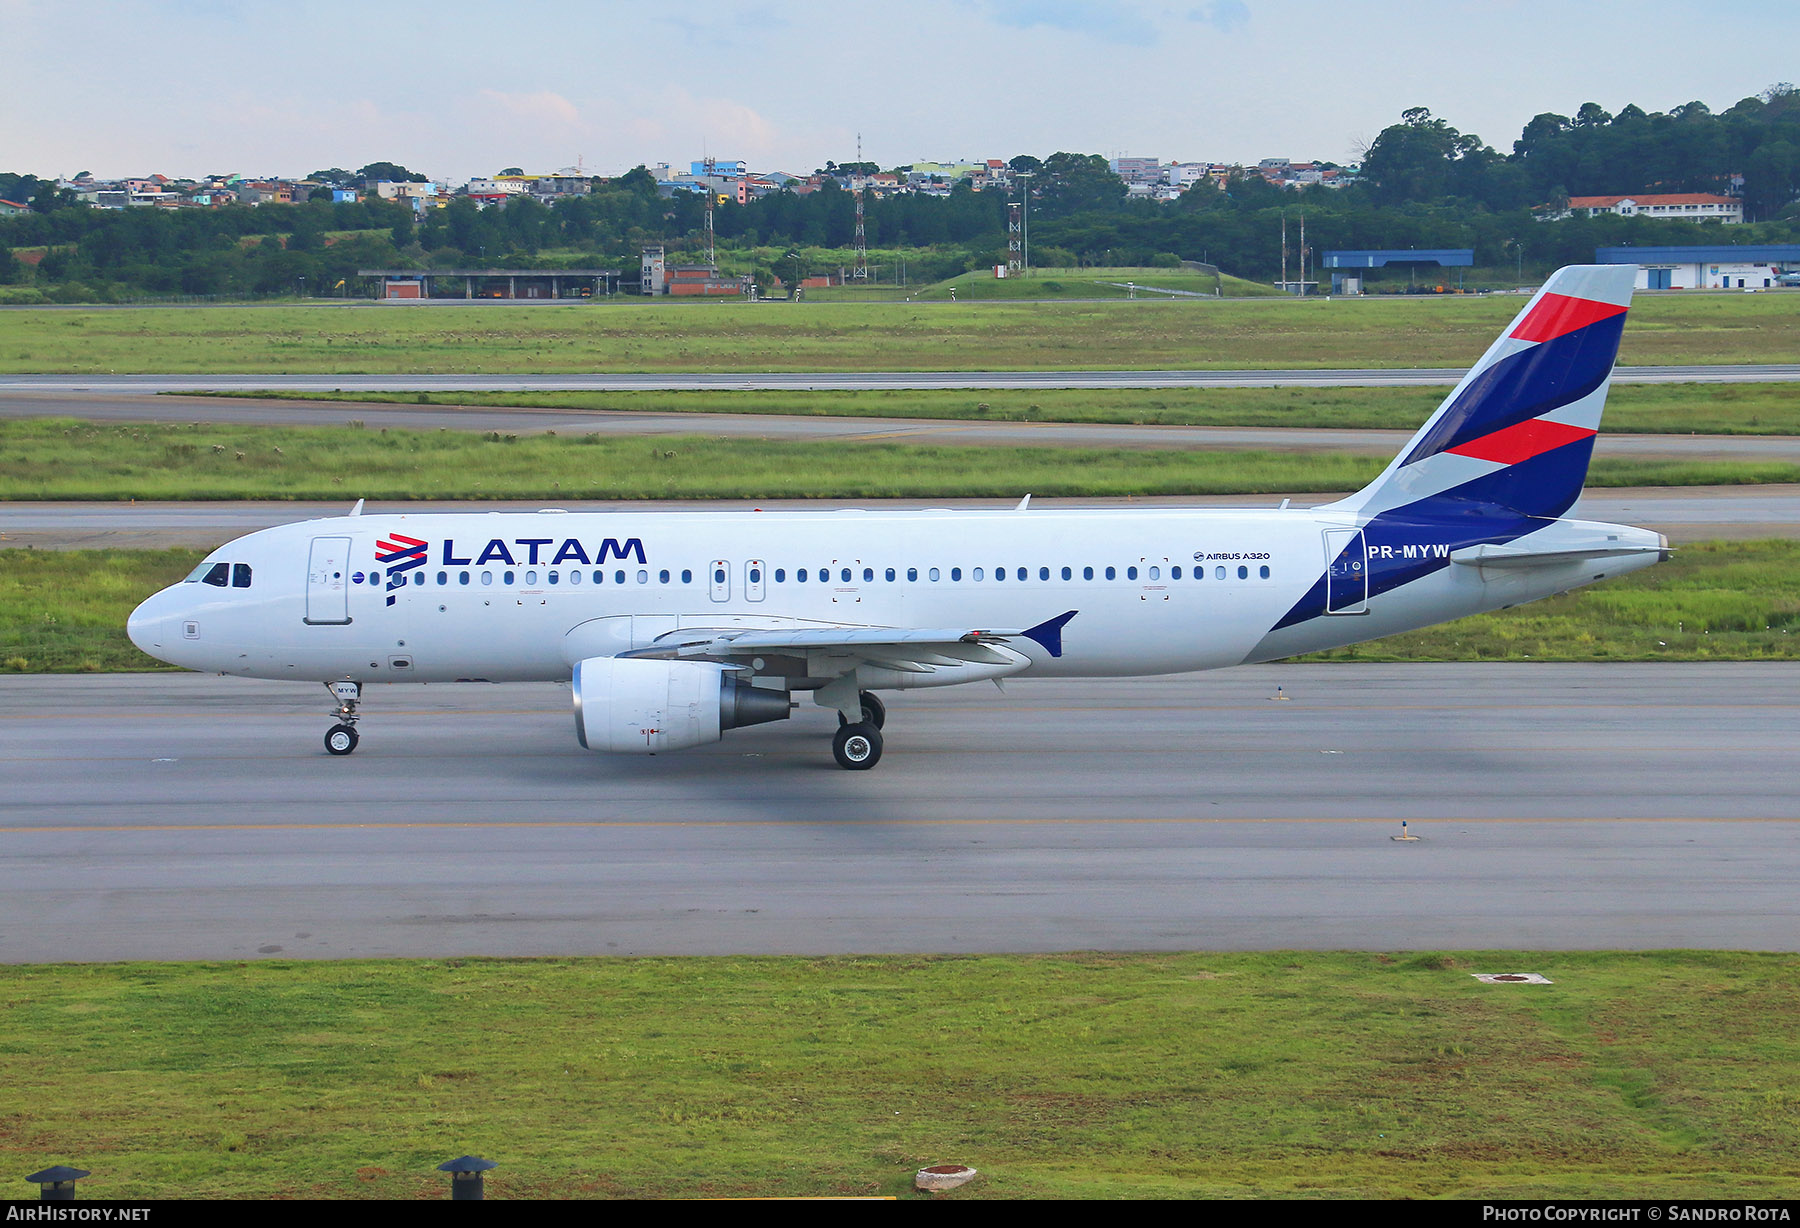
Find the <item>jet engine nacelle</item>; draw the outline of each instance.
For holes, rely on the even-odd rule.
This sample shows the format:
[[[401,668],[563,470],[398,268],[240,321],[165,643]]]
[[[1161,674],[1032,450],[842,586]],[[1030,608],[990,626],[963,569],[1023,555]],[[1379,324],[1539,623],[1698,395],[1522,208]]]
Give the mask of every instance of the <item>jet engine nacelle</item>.
[[[593,656],[574,665],[572,688],[577,737],[583,747],[594,751],[647,753],[685,748],[719,741],[723,730],[789,718],[791,706],[787,692],[754,687],[739,681],[736,670],[715,663]]]

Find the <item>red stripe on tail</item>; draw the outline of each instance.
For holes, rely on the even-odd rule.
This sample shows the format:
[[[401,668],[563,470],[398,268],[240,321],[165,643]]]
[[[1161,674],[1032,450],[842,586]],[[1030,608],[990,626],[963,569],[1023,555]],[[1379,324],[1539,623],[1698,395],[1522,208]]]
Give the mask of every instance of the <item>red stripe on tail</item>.
[[[1597,431],[1541,419],[1530,419],[1447,450],[1453,454],[1508,465],[1516,464],[1554,449],[1595,435]]]
[[[1554,294],[1546,294],[1509,335],[1514,338],[1532,342],[1543,342],[1557,338],[1597,322],[1626,312],[1626,306]]]

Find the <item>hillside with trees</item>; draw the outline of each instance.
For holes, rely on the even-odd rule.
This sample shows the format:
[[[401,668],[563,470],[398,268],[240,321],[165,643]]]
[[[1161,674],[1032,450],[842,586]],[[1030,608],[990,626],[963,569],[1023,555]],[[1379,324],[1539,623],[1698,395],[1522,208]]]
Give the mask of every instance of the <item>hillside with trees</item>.
[[[1569,116],[1546,112],[1532,118],[1505,154],[1421,107],[1408,110],[1369,144],[1356,181],[1341,190],[1282,191],[1251,170],[1219,187],[1204,179],[1171,204],[1131,198],[1101,156],[1066,152],[1013,158],[1013,171],[1030,171],[1033,265],[1135,266],[1203,259],[1241,277],[1270,281],[1280,273],[1282,219],[1289,221],[1290,261],[1298,262],[1294,223],[1305,214],[1309,249],[1473,247],[1477,266],[1533,276],[1609,245],[1793,242],[1800,234],[1800,89],[1780,83],[1717,114],[1695,101],[1658,113],[1627,105],[1615,116],[1589,101]],[[643,242],[664,242],[676,260],[697,255],[704,203],[694,192],[662,197],[648,172],[641,168],[547,204],[524,195],[491,209],[462,196],[417,218],[406,204],[375,199],[334,203],[324,188],[301,204],[104,210],[78,203],[72,193],[28,174],[0,174],[0,198],[29,205],[29,213],[0,219],[0,301],[104,301],[130,297],[362,294],[357,267],[635,267]],[[965,179],[943,194],[868,194],[864,223],[869,247],[913,252],[914,281],[1005,261],[1006,193],[973,191]],[[722,202],[714,214],[722,264],[770,283],[782,271],[767,251],[844,250],[854,243],[854,196],[827,176],[813,192],[778,191],[744,205]],[[1705,191],[1742,195],[1748,224],[1720,227],[1643,217],[1539,218],[1573,195]],[[357,172],[318,170],[311,179],[330,185],[425,179],[397,163],[376,163]]]

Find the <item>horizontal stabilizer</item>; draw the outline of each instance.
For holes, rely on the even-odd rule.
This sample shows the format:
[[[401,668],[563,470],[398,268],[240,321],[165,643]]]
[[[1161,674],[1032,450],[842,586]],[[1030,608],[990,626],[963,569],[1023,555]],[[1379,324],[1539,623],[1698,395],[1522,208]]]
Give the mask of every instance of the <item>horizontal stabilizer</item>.
[[[1667,545],[1631,544],[1614,544],[1539,550],[1503,544],[1484,543],[1456,550],[1449,555],[1452,563],[1490,568],[1525,568],[1621,557],[1635,557],[1650,554],[1667,555]]]

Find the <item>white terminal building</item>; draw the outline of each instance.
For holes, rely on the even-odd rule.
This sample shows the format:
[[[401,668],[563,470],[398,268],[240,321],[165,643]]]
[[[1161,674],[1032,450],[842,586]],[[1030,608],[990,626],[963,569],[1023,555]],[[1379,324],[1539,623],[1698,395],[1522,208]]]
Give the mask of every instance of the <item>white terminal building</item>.
[[[1800,268],[1800,244],[1765,244],[1761,245],[1715,245],[1644,247],[1604,247],[1596,249],[1596,263],[1638,265],[1636,289],[1771,289],[1784,269]]]

